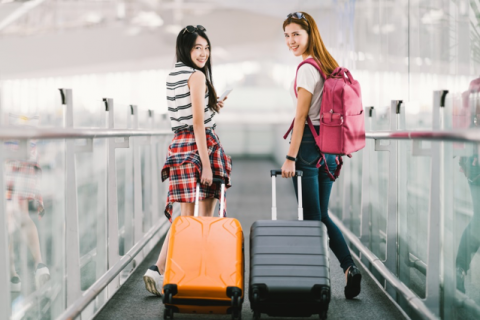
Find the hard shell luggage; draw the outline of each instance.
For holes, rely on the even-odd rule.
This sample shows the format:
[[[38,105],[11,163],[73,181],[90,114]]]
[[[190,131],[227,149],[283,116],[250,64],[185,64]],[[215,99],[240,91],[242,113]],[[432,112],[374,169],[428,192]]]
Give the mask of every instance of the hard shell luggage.
[[[225,184],[222,179],[214,179],[214,182],[222,182],[219,217],[198,217],[199,182],[196,189],[195,215],[191,217],[177,217],[171,227],[163,289],[163,301],[165,305],[164,319],[173,318],[174,313],[232,314],[232,319],[240,319],[244,295],[244,269],[243,232],[238,219],[222,217]]]
[[[254,315],[254,319],[259,319],[262,312],[271,316],[306,317],[319,313],[320,319],[326,319],[330,298],[330,284],[327,230],[321,221],[303,221],[302,197],[301,182],[302,171],[297,170],[298,184],[298,213],[299,221],[276,220],[276,175],[282,172],[278,170],[272,170],[272,220],[263,220],[257,221],[251,226],[250,241],[250,265],[249,298]]]

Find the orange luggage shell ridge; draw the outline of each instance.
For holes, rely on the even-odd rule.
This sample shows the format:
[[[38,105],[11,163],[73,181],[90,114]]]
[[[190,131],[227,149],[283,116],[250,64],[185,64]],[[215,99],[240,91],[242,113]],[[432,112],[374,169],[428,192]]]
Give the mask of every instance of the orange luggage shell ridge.
[[[181,313],[227,313],[231,299],[227,294],[227,288],[235,287],[241,289],[241,296],[242,302],[244,295],[244,268],[243,233],[240,222],[233,218],[207,217],[177,217],[171,226],[164,282],[164,288],[170,285],[176,285],[177,293],[172,297],[174,301],[165,305],[175,306]],[[185,300],[185,305],[181,303]],[[201,301],[196,305],[196,301]]]

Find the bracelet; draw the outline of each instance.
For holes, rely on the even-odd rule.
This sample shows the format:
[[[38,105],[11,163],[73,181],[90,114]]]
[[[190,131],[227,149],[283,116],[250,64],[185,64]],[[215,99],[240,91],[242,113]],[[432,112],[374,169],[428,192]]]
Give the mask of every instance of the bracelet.
[[[290,160],[291,161],[296,161],[296,158],[294,157],[292,157],[288,155],[286,155],[286,159]]]

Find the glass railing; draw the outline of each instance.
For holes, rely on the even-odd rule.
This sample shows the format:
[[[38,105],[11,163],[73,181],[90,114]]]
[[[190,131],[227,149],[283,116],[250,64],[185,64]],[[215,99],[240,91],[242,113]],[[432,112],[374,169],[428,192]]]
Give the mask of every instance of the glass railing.
[[[62,89],[58,99],[64,125],[52,127],[26,126],[21,114],[9,114],[11,126],[0,126],[0,191],[7,196],[0,199],[0,319],[65,319],[80,316],[88,320],[105,304],[165,233],[169,225],[161,209],[167,190],[160,178],[160,172],[171,135],[170,126],[163,115],[156,115],[151,111],[140,113],[136,106],[114,104],[110,98],[99,102],[96,111],[90,113],[75,111],[71,90]]]
[[[0,256],[6,258],[0,265],[0,289],[0,294],[6,298],[0,300],[0,318],[20,319],[25,318],[64,319],[81,315],[90,319],[115,292],[164,233],[168,225],[161,211],[167,190],[160,180],[160,170],[170,137],[169,126],[165,119],[150,112],[140,113],[135,106],[115,105],[108,99],[100,104],[101,112],[91,112],[92,122],[81,112],[74,113],[70,90],[63,90],[64,128],[44,128],[20,126],[0,127],[1,161],[7,164],[0,169],[0,186],[6,186],[6,198],[0,198],[0,208],[7,208],[0,220]],[[365,148],[346,160],[340,177],[334,185],[330,203],[331,215],[345,235],[353,252],[380,286],[413,319],[480,319],[480,257],[479,252],[480,171],[477,162],[480,130],[475,128],[478,101],[472,95],[467,111],[458,112],[457,96],[440,91],[434,93],[433,108],[429,114],[408,114],[409,102],[393,101],[387,113],[372,107],[365,108],[367,143]],[[271,117],[271,122],[251,123],[247,117],[236,117],[230,121],[218,119],[223,144],[238,155],[270,154],[282,164],[289,142],[281,139],[290,119]],[[49,280],[35,275],[35,267],[40,260],[49,268]],[[235,135],[228,135],[229,130],[237,130]],[[14,283],[17,275],[22,284]],[[94,122],[97,128],[87,127]]]
[[[347,237],[353,251],[385,292],[413,319],[480,319],[480,313],[480,193],[480,169],[479,156],[480,130],[476,128],[478,101],[471,95],[467,110],[462,119],[458,119],[458,107],[454,95],[444,91],[435,91],[431,116],[431,129],[427,131],[407,131],[405,115],[408,104],[401,101],[392,101],[389,114],[390,126],[389,131],[377,131],[378,121],[374,109],[366,108],[367,143],[365,148],[346,161],[340,177],[334,185],[330,206],[333,218]]]

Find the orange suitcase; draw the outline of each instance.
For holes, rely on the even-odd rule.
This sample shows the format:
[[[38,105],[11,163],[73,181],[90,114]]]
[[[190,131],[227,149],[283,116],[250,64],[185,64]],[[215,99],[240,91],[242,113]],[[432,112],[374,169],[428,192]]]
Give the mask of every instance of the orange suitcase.
[[[173,319],[173,313],[232,314],[232,319],[240,319],[244,295],[244,267],[243,232],[239,221],[233,218],[217,217],[198,217],[198,206],[199,184],[197,184],[195,211],[195,217],[177,217],[171,227],[163,289],[163,301],[165,306],[164,319]],[[224,184],[222,179],[214,179],[214,182],[222,182],[220,206],[220,214],[223,214],[223,206]]]

